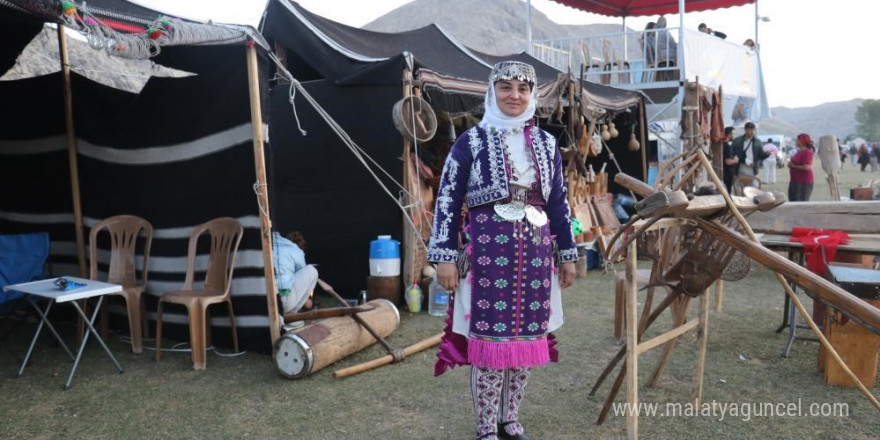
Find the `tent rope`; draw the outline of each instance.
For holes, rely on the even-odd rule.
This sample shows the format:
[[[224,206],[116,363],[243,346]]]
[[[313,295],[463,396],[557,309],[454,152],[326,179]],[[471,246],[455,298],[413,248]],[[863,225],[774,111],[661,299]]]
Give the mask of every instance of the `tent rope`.
[[[303,98],[308,102],[364,167],[403,214],[404,218],[409,226],[415,231],[419,231],[405,206],[401,203],[400,198],[395,196],[378,174],[376,170],[385,176],[398,187],[408,200],[416,200],[402,184],[396,180],[374,159],[364,151],[308,92],[302,85],[280,61],[274,53],[269,52],[268,55],[286,80],[290,82],[290,90],[299,92]],[[289,100],[296,117],[296,110],[292,91]],[[421,240],[417,240],[420,245],[427,250],[427,245]],[[417,200],[415,205],[425,205],[421,200]],[[299,127],[298,116],[296,121]],[[302,133],[306,131],[300,129]]]

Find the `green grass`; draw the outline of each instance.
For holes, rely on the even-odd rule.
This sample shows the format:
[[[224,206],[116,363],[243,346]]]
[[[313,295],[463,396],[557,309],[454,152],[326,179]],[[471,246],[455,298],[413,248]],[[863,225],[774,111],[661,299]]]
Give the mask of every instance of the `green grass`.
[[[342,380],[332,379],[332,371],[383,355],[381,348],[375,345],[303,380],[289,381],[275,371],[271,356],[253,353],[229,359],[209,353],[207,371],[193,371],[187,354],[167,354],[157,365],[150,351],[142,355],[129,354],[127,345],[114,338],[109,342],[126,371],[119,375],[97,345],[90,344],[71,390],[61,391],[70,364],[61,350],[41,339],[32,364],[21,378],[14,378],[18,366],[9,355],[0,351],[0,439],[466,439],[473,438],[473,419],[466,370],[460,368],[433,378],[434,349],[410,357],[404,362]],[[848,403],[849,417],[755,417],[748,421],[733,417],[641,417],[641,439],[874,439],[880,431],[880,414],[856,389],[826,386],[816,367],[818,344],[797,341],[788,359],[779,357],[786,337],[773,333],[781,321],[783,294],[770,271],[763,269],[736,283],[726,283],[723,311],[710,313],[710,328],[703,399],[725,403],[765,402]],[[624,439],[625,418],[611,415],[604,426],[594,425],[609,385],[592,398],[587,392],[618,347],[611,338],[614,275],[593,271],[564,294],[566,325],[558,332],[561,362],[534,371],[520,416],[532,439]],[[684,335],[657,389],[639,389],[642,402],[688,402],[693,381],[696,333]],[[389,340],[399,348],[441,331],[442,318],[402,313],[402,323]],[[33,328],[26,325],[11,336],[12,349],[22,354]],[[846,166],[841,180],[844,189],[868,179],[868,175]],[[660,352],[656,349],[640,357],[640,379],[643,384]],[[819,170],[813,200],[829,197]],[[650,335],[670,326],[666,314],[652,329]],[[783,169],[774,188],[785,189],[788,175]],[[695,317],[698,301],[694,301],[690,315]],[[71,332],[71,325],[61,325],[62,331]]]

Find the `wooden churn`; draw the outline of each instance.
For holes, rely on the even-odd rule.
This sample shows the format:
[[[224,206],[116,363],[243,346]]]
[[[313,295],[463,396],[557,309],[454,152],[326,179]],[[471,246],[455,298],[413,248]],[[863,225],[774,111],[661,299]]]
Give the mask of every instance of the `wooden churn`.
[[[300,379],[377,342],[373,336],[350,316],[329,318],[310,324],[295,332],[282,335],[274,345],[276,366],[281,374],[290,379]],[[399,312],[393,303],[384,299],[378,299],[367,302],[375,308],[358,315],[383,338],[388,336],[398,328],[400,321]]]
[[[401,304],[402,292],[402,284],[400,276],[381,277],[371,276],[367,276],[367,297],[368,301],[376,299],[385,299],[390,301],[394,304]]]

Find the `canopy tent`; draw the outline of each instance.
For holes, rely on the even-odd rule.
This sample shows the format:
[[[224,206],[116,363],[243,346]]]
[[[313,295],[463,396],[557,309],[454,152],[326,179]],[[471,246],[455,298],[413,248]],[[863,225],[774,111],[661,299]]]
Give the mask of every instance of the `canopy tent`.
[[[55,275],[79,274],[71,171],[76,170],[85,232],[102,218],[119,214],[133,214],[146,218],[155,228],[150,260],[147,307],[153,310],[157,294],[179,288],[184,281],[187,241],[192,227],[215,217],[232,216],[245,225],[231,291],[242,347],[253,349],[268,348],[266,301],[259,210],[254,195],[254,155],[246,60],[246,42],[259,34],[243,26],[217,26],[179,21],[195,31],[185,45],[167,40],[153,60],[162,65],[195,74],[179,78],[151,78],[139,94],[122,91],[93,81],[72,71],[69,76],[76,151],[73,169],[69,166],[63,71],[31,78],[0,82],[0,95],[6,103],[0,110],[5,129],[0,133],[0,160],[5,165],[0,180],[5,195],[0,199],[0,233],[47,231],[51,238],[51,268]],[[6,43],[0,51],[0,75],[13,65],[18,54],[46,23],[65,24],[60,1],[0,0],[0,32]],[[88,11],[122,39],[149,38],[143,31],[164,14],[120,0],[90,0]],[[186,341],[187,318],[184,310],[169,309],[166,319],[169,335]],[[107,270],[109,244],[98,241],[99,271]],[[205,271],[207,250],[200,248],[196,266],[197,273]],[[215,344],[227,345],[229,331],[213,331]],[[224,309],[212,315],[215,326],[228,326]]]
[[[626,17],[660,15],[679,12],[680,0],[552,0],[576,9],[607,16]],[[684,0],[686,12],[694,12],[724,8],[753,3],[757,0]]]
[[[404,71],[411,72],[413,82],[435,111],[456,114],[479,112],[483,101],[492,64],[501,59],[520,59],[535,65],[539,78],[539,105],[548,114],[554,111],[569,83],[569,76],[525,54],[497,57],[478,53],[464,46],[435,24],[399,33],[383,33],[350,27],[313,14],[294,2],[283,0],[270,0],[259,28],[290,71],[359,145],[398,183],[406,180],[401,156],[408,157],[409,151],[392,124],[391,114],[394,103],[403,97],[401,82],[408,86]],[[309,242],[308,261],[318,263],[319,273],[341,292],[350,295],[365,287],[368,274],[369,241],[381,234],[391,234],[396,240],[406,236],[400,209],[377,185],[363,166],[298,94],[291,96],[289,84],[280,81],[272,90],[271,120],[273,161],[270,191],[273,195],[273,222],[281,231],[296,229],[304,233]],[[599,105],[621,111],[642,102],[641,93],[586,83],[585,88]],[[297,120],[308,134],[304,135],[297,129]],[[289,101],[292,97],[296,110],[295,116]]]

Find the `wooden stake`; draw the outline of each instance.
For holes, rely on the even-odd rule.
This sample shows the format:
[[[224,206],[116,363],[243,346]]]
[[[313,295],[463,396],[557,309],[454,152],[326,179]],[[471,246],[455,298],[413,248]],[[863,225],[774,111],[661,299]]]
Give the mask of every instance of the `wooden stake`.
[[[626,275],[628,282],[626,289],[626,336],[627,340],[626,367],[627,402],[630,406],[626,414],[627,440],[638,440],[638,413],[632,409],[638,409],[638,329],[637,308],[637,241],[631,241],[627,255],[626,266]]]
[[[81,201],[78,171],[77,145],[74,126],[71,79],[66,36],[65,31],[65,26],[59,24],[57,30],[61,63],[61,68],[63,80],[66,133],[71,184],[77,253],[80,277],[87,277]]]
[[[775,271],[776,278],[805,321],[820,341],[822,345],[844,371],[878,410],[880,410],[880,403],[845,363],[813,320],[811,315],[805,308],[783,275]],[[706,168],[709,176],[726,200],[730,210],[751,240],[756,243],[760,242],[751,227],[736,207],[722,182],[712,168],[704,152],[700,149],[697,153]]]
[[[264,151],[263,127],[259,83],[259,71],[257,61],[256,47],[252,44],[247,50],[248,83],[249,87],[251,119],[254,154],[254,160],[258,189],[258,206],[260,211],[261,231],[261,239],[270,336],[273,347],[280,336],[280,327],[278,305],[276,297],[277,292],[271,243],[271,223]]]
[[[723,298],[723,279],[718,279],[715,283],[715,312],[721,311]]]
[[[694,378],[694,387],[692,393],[692,399],[695,403],[695,406],[699,407],[702,397],[702,392],[704,380],[705,362],[708,338],[708,327],[709,305],[710,301],[708,288],[700,297],[700,316],[699,321],[700,325],[698,337],[698,348]]]

